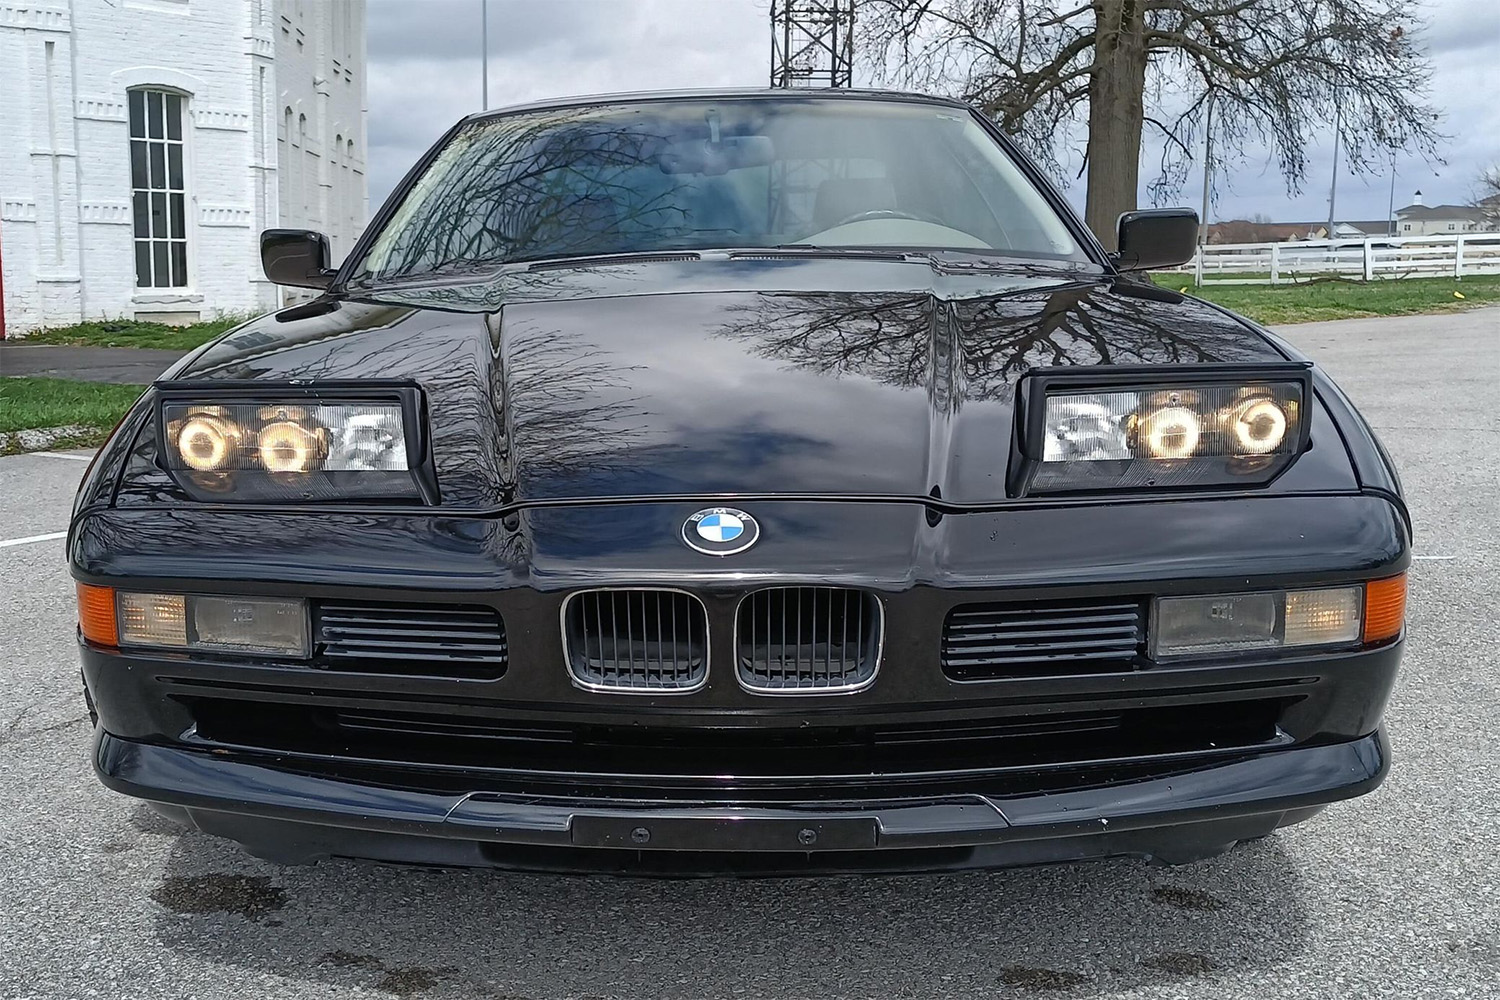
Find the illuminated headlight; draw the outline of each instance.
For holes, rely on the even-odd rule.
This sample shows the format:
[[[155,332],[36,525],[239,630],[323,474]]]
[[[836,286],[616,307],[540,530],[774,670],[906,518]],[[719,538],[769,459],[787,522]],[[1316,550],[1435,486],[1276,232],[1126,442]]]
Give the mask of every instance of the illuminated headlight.
[[[1145,383],[1133,386],[1073,388],[1085,379],[1070,377],[1045,378],[1029,399],[1025,446],[1028,474],[1020,479],[1017,492],[1048,492],[1134,488],[1156,489],[1222,485],[1253,485],[1268,481],[1293,461],[1306,444],[1305,407],[1309,387],[1304,375],[1286,380],[1222,379],[1213,382]],[[1097,378],[1109,377],[1103,368]]]
[[[306,601],[298,600],[122,592],[117,595],[119,645],[203,650],[211,652],[250,653],[303,658],[310,656],[308,615]]]
[[[329,401],[310,394],[305,398],[257,398],[206,403],[166,396],[161,409],[163,458],[180,482],[201,499],[295,501],[348,498],[416,499],[423,496],[412,449],[416,439],[409,421],[418,408],[400,395],[386,400]]]
[[[1152,659],[1215,655],[1282,648],[1356,645],[1362,637],[1364,587],[1349,587],[1158,599],[1155,604],[1151,634]]]

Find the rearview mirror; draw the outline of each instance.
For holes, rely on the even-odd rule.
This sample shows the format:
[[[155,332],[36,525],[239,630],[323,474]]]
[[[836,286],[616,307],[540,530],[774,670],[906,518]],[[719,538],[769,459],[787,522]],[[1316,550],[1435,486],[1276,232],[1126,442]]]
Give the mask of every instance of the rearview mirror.
[[[761,135],[726,138],[719,142],[696,140],[670,143],[659,153],[658,162],[663,174],[700,174],[712,176],[722,175],[731,170],[768,165],[775,159],[775,150],[771,138]]]
[[[1196,251],[1199,224],[1197,213],[1188,207],[1134,211],[1122,214],[1118,219],[1116,265],[1122,271],[1148,270],[1182,265],[1192,259]]]
[[[315,231],[288,229],[270,229],[262,232],[260,242],[262,265],[268,279],[279,285],[314,288],[326,288],[336,273],[330,266],[330,249],[327,237]]]

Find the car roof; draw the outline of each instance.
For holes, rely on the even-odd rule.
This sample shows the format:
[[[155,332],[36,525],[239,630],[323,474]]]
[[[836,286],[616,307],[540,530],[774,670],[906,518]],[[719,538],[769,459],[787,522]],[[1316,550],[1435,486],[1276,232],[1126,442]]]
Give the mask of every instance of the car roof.
[[[955,98],[905,91],[872,89],[832,88],[732,88],[728,89],[690,89],[630,92],[560,97],[522,103],[470,114],[464,118],[465,122],[504,116],[522,112],[612,104],[649,103],[676,100],[725,100],[767,98],[786,100],[848,99],[921,103],[965,109],[970,109],[970,105]]]

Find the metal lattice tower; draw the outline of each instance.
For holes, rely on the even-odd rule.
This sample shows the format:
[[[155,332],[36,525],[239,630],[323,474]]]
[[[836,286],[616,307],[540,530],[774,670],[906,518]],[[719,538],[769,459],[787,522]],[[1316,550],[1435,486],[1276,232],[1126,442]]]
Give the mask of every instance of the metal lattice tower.
[[[772,34],[771,87],[850,87],[852,82],[854,9],[856,0],[772,0],[771,16]]]

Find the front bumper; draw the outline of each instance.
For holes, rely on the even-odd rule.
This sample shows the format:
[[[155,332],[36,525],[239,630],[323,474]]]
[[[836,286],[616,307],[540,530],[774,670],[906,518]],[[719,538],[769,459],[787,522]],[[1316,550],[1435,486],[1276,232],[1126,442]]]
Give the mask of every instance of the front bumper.
[[[575,801],[521,793],[428,791],[297,769],[265,759],[125,741],[100,730],[94,761],[102,782],[116,791],[150,800],[205,831],[239,840],[254,854],[289,864],[347,855],[397,862],[552,870],[609,870],[654,873],[873,871],[990,867],[1124,855],[1177,863],[1212,855],[1310,815],[1327,803],[1363,794],[1380,784],[1389,767],[1389,746],[1381,731],[1345,743],[1266,752],[1121,784],[1003,798],[971,794],[848,803],[791,800],[750,805],[662,803],[592,799]]]
[[[112,510],[84,518],[72,536],[73,575],[90,584],[174,591],[234,593],[492,606],[504,617],[510,664],[497,680],[367,673],[197,655],[82,647],[83,670],[101,725],[95,764],[104,783],[283,862],[338,855],[438,864],[648,872],[911,870],[1018,864],[1124,854],[1178,861],[1214,853],[1375,787],[1388,766],[1379,726],[1400,659],[1400,641],[1369,649],[1268,656],[1248,662],[1157,664],[1131,672],[1069,673],[974,683],[948,679],[938,659],[945,614],[959,602],[1101,598],[1347,584],[1401,571],[1410,546],[1393,507],[1378,498],[1333,496],[1109,505],[946,516],[935,526],[916,505],[767,502],[754,508],[769,537],[733,567],[710,565],[684,547],[596,552],[598,508],[527,510],[511,535],[502,522],[437,517],[397,518]],[[700,596],[712,624],[708,663],[734,664],[736,607],[749,588],[811,582],[877,591],[887,603],[879,681],[856,694],[769,698],[744,689],[732,670],[709,667],[706,685],[691,695],[622,697],[582,690],[570,681],[558,632],[559,608],[573,589],[667,582]],[[636,528],[610,538],[671,538],[693,505],[664,502],[611,512]]]

